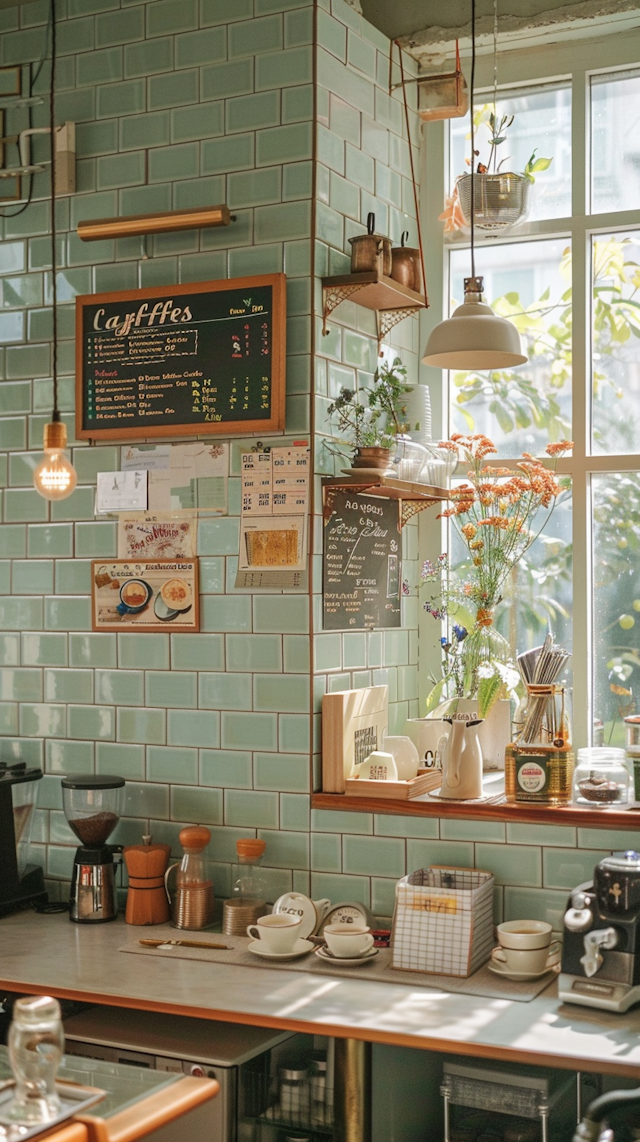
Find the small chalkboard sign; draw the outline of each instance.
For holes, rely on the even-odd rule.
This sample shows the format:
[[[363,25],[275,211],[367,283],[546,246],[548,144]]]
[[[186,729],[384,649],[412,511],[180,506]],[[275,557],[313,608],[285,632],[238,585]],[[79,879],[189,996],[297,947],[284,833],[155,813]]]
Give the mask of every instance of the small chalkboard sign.
[[[323,583],[324,629],[339,630],[382,628],[398,628],[401,624],[401,538],[399,502],[348,491],[337,491],[333,500],[331,513],[324,526]]]
[[[76,298],[76,437],[94,439],[149,438],[187,434],[271,432],[285,428],[285,357],[286,275],[276,274],[84,296]]]

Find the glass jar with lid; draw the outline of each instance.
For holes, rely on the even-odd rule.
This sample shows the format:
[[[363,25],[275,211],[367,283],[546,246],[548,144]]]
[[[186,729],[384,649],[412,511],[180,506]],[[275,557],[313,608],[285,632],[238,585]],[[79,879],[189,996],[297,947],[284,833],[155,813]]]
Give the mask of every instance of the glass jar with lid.
[[[517,708],[513,725],[513,736],[505,751],[505,792],[508,801],[536,802],[550,804],[563,804],[571,800],[574,757],[571,743],[570,696],[565,686],[556,684],[542,684],[526,683],[526,695]]]
[[[291,1061],[281,1066],[278,1073],[279,1083],[279,1094],[280,1116],[281,1120],[298,1125],[308,1124],[310,1120],[311,1102],[310,1068],[303,1061]]]
[[[267,889],[266,878],[260,865],[266,849],[266,843],[256,838],[242,838],[236,842],[238,861],[232,865],[232,895],[223,905],[223,933],[229,935],[246,935],[246,928],[267,912]]]
[[[13,1098],[4,1112],[8,1121],[28,1125],[49,1122],[61,1112],[61,1102],[56,1086],[56,1077],[65,1047],[60,1005],[56,999],[46,996],[31,996],[16,1000],[13,1009],[13,1018],[8,1037],[9,1062],[15,1079],[15,1090]]]
[[[574,804],[597,809],[625,805],[633,800],[632,783],[625,760],[625,750],[611,747],[589,747],[579,749],[573,777],[572,800]]]

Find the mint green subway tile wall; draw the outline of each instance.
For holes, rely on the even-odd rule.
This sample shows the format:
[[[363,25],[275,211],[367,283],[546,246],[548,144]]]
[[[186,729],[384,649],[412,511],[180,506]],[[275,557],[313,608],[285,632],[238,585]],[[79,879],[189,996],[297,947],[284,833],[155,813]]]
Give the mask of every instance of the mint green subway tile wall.
[[[33,491],[32,478],[52,401],[49,212],[46,180],[38,180],[28,210],[0,220],[0,482],[4,490],[0,516],[0,759],[21,757],[45,767],[38,833],[50,885],[69,874],[72,839],[61,815],[60,777],[68,772],[120,773],[129,782],[121,839],[135,839],[148,828],[175,845],[181,825],[200,820],[215,832],[211,848],[221,886],[229,888],[235,838],[263,830],[272,840],[273,879],[280,889],[293,886],[295,873],[308,876],[311,700],[308,597],[234,592],[240,505],[239,454],[256,440],[234,441],[228,517],[200,521],[202,633],[195,635],[94,633],[90,627],[91,560],[116,557],[116,524],[93,514],[97,473],[120,467],[119,445],[73,445],[79,487],[71,498],[51,506]],[[78,193],[57,203],[60,398],[73,442],[75,294],[286,271],[288,278],[287,441],[309,432],[311,392],[311,291],[314,6],[311,0],[271,0],[265,12],[250,0],[227,6],[212,0],[153,0],[143,5],[113,0],[87,5],[81,19],[66,19],[66,4],[58,4],[61,54],[56,117],[77,123]],[[149,240],[145,259],[138,240],[84,244],[75,231],[81,219],[202,206],[226,201],[236,218],[227,229],[170,234]],[[37,61],[45,45],[46,21],[40,2],[7,10],[0,50],[0,65]],[[7,132],[20,130],[22,110],[7,110]],[[33,126],[46,126],[46,109],[35,106]]]
[[[60,779],[67,772],[119,773],[130,783],[119,840],[137,840],[144,830],[177,848],[182,825],[202,820],[212,831],[210,851],[218,894],[228,892],[236,839],[257,835],[266,840],[272,893],[292,888],[338,899],[363,899],[384,915],[391,911],[396,877],[426,860],[458,858],[495,871],[498,916],[539,915],[556,919],[570,886],[582,878],[602,852],[638,844],[636,835],[567,828],[463,823],[310,810],[310,757],[320,746],[312,715],[325,691],[384,682],[390,686],[392,727],[400,730],[407,713],[417,713],[415,597],[406,598],[402,631],[323,633],[320,620],[321,523],[314,521],[313,595],[233,592],[238,543],[240,451],[254,440],[231,444],[229,518],[200,521],[204,630],[197,635],[94,633],[89,608],[91,561],[116,554],[115,525],[92,514],[97,473],[119,467],[119,446],[72,447],[80,486],[72,498],[51,509],[30,490],[52,397],[49,207],[43,178],[27,211],[0,220],[0,485],[3,490],[0,525],[0,758],[43,765],[36,838],[53,896],[65,896],[73,842],[63,818]],[[77,122],[79,193],[58,202],[60,404],[72,434],[74,295],[99,292],[285,270],[288,277],[287,439],[306,437],[314,403],[316,474],[335,470],[325,450],[326,406],[342,388],[369,385],[378,359],[373,315],[347,302],[331,316],[328,337],[321,337],[321,276],[348,268],[349,237],[363,232],[369,210],[396,242],[405,228],[415,243],[415,223],[401,102],[386,91],[389,42],[342,0],[190,0],[186,3],[73,2],[68,20],[61,2],[57,118]],[[227,229],[171,234],[151,241],[144,261],[137,239],[84,245],[75,232],[80,219],[203,206],[226,201],[237,218]],[[41,1],[3,10],[0,66],[39,59],[47,25]],[[400,357],[413,379],[419,354],[417,322],[411,318],[392,330],[384,355]],[[404,528],[405,575],[412,585],[418,577],[417,526]],[[22,128],[21,111],[7,110],[6,134]],[[35,106],[33,126],[46,126],[46,108]],[[318,230],[310,233],[315,185]],[[313,90],[312,55],[318,64],[318,88]],[[319,160],[313,169],[314,130]],[[46,68],[37,89],[46,90]]]
[[[410,175],[409,154],[400,92],[388,99],[389,41],[340,0],[318,10],[317,89],[316,254],[315,309],[317,328],[314,371],[316,475],[337,474],[346,462],[334,456],[333,427],[326,410],[343,388],[354,390],[370,388],[379,358],[374,314],[350,301],[342,304],[329,316],[328,335],[323,335],[321,276],[350,272],[350,238],[366,232],[367,214],[375,212],[377,231],[388,234],[396,244],[407,229],[410,244],[418,245],[413,196],[402,189]],[[417,716],[417,636],[409,640],[409,632],[417,635],[415,598],[403,598],[402,630],[396,632],[322,633],[321,561],[318,557],[314,577],[314,700],[318,711],[324,692],[382,684],[389,686],[389,732],[401,734],[407,716]],[[416,380],[418,363],[418,320],[413,316],[392,329],[381,349],[389,364],[397,358],[406,369],[407,382]],[[417,558],[417,524],[412,522],[403,529],[403,573],[415,597]],[[420,137],[417,116],[412,106],[409,119],[417,162]],[[321,556],[322,528],[318,526],[316,556]]]

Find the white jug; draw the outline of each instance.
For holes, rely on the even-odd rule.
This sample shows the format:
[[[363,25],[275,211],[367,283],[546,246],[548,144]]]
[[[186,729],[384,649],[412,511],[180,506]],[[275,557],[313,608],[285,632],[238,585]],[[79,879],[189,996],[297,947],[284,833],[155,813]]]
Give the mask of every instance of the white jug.
[[[442,760],[443,781],[440,793],[441,797],[461,800],[482,798],[483,793],[482,779],[483,761],[477,728],[482,724],[482,719],[470,721],[456,718],[444,718],[451,726],[450,732],[441,738],[438,747]]]

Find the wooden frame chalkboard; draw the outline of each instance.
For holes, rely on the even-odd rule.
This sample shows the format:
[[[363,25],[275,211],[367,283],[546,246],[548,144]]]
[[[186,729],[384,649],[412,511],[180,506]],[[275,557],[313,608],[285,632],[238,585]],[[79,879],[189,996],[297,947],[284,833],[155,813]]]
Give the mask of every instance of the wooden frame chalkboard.
[[[282,273],[81,296],[76,298],[76,437],[80,439],[147,439],[183,435],[268,433],[285,428],[286,277]]]

